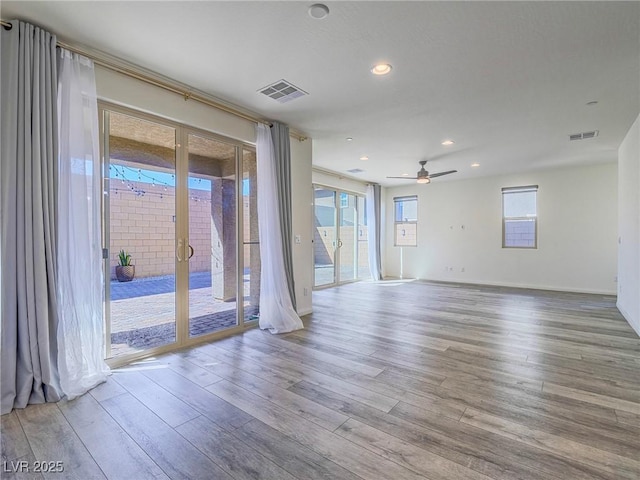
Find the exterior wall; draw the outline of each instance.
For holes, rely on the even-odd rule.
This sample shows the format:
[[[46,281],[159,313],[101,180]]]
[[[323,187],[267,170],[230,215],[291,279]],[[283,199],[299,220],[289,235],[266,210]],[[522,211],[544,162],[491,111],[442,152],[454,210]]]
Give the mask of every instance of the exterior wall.
[[[110,198],[110,254],[111,278],[115,279],[115,267],[118,263],[118,252],[123,249],[132,255],[132,262],[136,268],[136,278],[175,274],[175,193],[173,188],[148,185],[144,186],[145,196],[138,196],[117,182],[112,182]],[[192,189],[189,192],[189,241],[194,250],[194,254],[189,263],[191,272],[211,271],[211,244],[212,222],[210,194],[204,190]],[[245,240],[249,242],[249,198],[245,197],[243,201],[245,210],[244,221]],[[249,250],[245,254],[245,265],[250,266]]]
[[[136,278],[175,274],[175,193],[173,188],[148,185],[144,185],[145,195],[139,196],[113,181],[110,196],[110,253],[111,277],[115,279],[115,267],[118,263],[118,254],[121,248],[131,254],[133,263],[136,268]],[[190,190],[188,198],[197,197],[199,201],[190,200],[190,242],[195,252],[190,261],[191,272],[204,271],[211,269],[211,217],[209,195],[201,190]]]

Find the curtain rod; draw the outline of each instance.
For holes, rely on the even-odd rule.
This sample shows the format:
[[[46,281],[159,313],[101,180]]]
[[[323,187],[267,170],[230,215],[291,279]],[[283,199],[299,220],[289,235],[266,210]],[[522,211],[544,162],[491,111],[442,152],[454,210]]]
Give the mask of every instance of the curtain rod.
[[[187,90],[183,90],[178,87],[136,71],[132,69],[117,65],[111,62],[98,58],[93,54],[73,45],[70,45],[58,40],[56,45],[58,46],[91,59],[96,64],[111,70],[182,96],[186,102],[188,100],[193,100],[211,107],[244,119],[254,123],[262,123],[271,126],[271,122],[242,112],[236,109]],[[290,130],[290,135],[297,139],[301,142],[307,139],[307,137]],[[14,27],[10,22],[4,20],[0,20],[0,24],[9,31]]]
[[[326,174],[337,178],[343,181],[343,179],[352,181],[363,184],[367,186],[376,184],[376,182],[367,181],[357,178],[353,176],[347,175],[319,167],[313,166],[312,170],[318,173],[322,174]]]

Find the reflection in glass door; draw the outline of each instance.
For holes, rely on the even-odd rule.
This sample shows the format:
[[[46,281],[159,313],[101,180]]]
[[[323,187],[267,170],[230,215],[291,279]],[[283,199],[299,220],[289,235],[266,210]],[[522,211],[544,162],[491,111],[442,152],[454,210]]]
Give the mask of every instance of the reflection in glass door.
[[[314,211],[315,217],[314,240],[314,268],[315,276],[314,287],[323,287],[370,277],[368,263],[368,239],[366,230],[365,201],[364,197],[354,194],[320,186],[314,186]]]
[[[105,210],[104,232],[105,243],[106,300],[105,304],[107,343],[107,358],[139,352],[176,343],[176,307],[175,230],[176,208],[175,176],[176,160],[176,128],[107,110],[103,117],[105,136],[104,152]]]

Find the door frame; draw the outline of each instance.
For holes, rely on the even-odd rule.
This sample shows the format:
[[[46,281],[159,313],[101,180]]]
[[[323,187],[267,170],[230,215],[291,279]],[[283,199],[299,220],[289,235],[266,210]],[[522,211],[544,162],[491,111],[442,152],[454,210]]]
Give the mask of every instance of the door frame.
[[[110,231],[109,224],[110,212],[106,194],[101,198],[102,218],[102,236],[104,285],[103,312],[105,351],[105,358],[108,365],[113,368],[130,363],[133,361],[226,337],[257,326],[259,322],[244,322],[243,233],[242,162],[244,149],[255,151],[255,145],[167,119],[163,117],[100,100],[98,106],[101,165],[101,182],[104,192],[109,192],[110,185],[109,168],[109,111],[174,128],[176,132],[176,157],[175,161],[176,197],[175,211],[176,219],[174,253],[181,245],[185,252],[188,248],[189,235],[188,184],[188,156],[187,141],[190,134],[235,146],[236,191],[236,326],[195,337],[189,337],[189,268],[188,257],[185,262],[175,258],[176,291],[175,310],[176,342],[110,358],[111,351],[110,304],[110,266],[109,259]]]
[[[357,241],[357,228],[359,225],[359,210],[357,197],[366,198],[363,194],[358,192],[314,182],[312,185],[313,196],[313,200],[311,208],[312,212],[312,218],[315,218],[315,190],[317,187],[335,192],[335,207],[336,213],[335,217],[336,225],[336,245],[333,252],[334,266],[334,278],[332,283],[325,284],[318,286],[315,285],[315,244],[312,252],[312,256],[311,260],[314,273],[313,290],[320,290],[346,284],[357,282],[361,280],[358,275],[359,268],[355,268],[355,278],[347,280],[340,280],[340,256],[339,252],[340,232],[340,194],[345,193],[356,197],[355,212],[356,224],[354,227],[354,242],[355,246],[354,257],[357,261],[359,257],[359,244]],[[315,224],[312,227],[312,239],[315,239]]]

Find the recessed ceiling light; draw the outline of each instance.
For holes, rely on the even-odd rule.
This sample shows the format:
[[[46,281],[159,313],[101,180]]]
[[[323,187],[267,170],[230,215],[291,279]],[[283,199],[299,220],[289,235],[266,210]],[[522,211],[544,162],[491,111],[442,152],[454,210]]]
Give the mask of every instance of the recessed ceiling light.
[[[409,174],[407,173],[403,173],[402,176],[409,176]]]
[[[326,5],[322,4],[314,4],[309,7],[308,12],[311,17],[315,19],[323,19],[327,17],[329,13],[329,9]]]
[[[448,140],[444,140],[441,144],[444,146],[449,146],[454,144],[454,141],[453,141],[449,139]]]
[[[348,137],[347,136],[346,141],[351,141],[354,139],[352,137]]]
[[[369,158],[369,157],[365,155],[366,156],[361,156],[360,159],[361,160],[365,161],[370,159]]]
[[[385,75],[389,73],[393,67],[389,64],[381,63],[382,64],[377,64],[371,68],[371,72],[376,75]]]
[[[585,104],[588,106],[592,106],[598,104],[598,101],[590,101]]]
[[[479,167],[480,165],[480,164],[476,162],[476,163],[471,164],[471,167]]]

